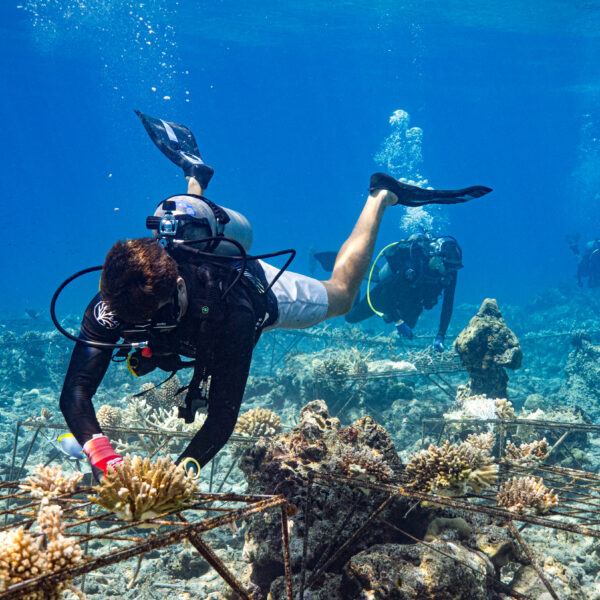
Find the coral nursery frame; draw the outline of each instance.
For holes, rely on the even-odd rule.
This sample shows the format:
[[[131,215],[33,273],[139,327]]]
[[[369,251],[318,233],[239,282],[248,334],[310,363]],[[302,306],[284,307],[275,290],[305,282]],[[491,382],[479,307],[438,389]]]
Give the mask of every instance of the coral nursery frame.
[[[204,540],[201,535],[216,528],[231,524],[267,510],[279,509],[281,521],[283,562],[285,569],[287,600],[293,600],[288,531],[288,504],[283,496],[198,493],[194,504],[182,510],[166,512],[154,518],[142,521],[126,522],[92,504],[86,497],[93,488],[82,487],[75,492],[59,496],[52,501],[61,505],[67,535],[85,549],[90,541],[103,540],[111,542],[110,547],[93,556],[89,556],[75,566],[46,574],[12,586],[0,594],[0,600],[16,599],[35,591],[43,592],[59,582],[75,578],[137,556],[141,558],[144,553],[188,540],[237,595],[244,600],[253,600],[250,594]],[[0,511],[0,518],[3,522],[0,531],[17,526],[28,527],[32,525],[41,500],[18,488],[18,482],[0,482],[0,502],[7,507]],[[141,524],[150,524],[163,528],[150,535],[136,529]]]

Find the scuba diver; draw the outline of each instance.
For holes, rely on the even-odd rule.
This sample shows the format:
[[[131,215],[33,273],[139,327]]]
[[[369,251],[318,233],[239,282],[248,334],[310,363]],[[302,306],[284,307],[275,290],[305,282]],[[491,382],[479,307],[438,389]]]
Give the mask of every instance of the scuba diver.
[[[458,270],[463,267],[462,260],[462,250],[455,238],[450,236],[432,237],[424,233],[412,234],[408,239],[390,244],[384,248],[377,258],[385,256],[387,263],[377,271],[377,259],[371,268],[367,284],[367,294],[344,316],[348,323],[358,323],[374,315],[381,316],[385,322],[394,323],[399,336],[413,340],[413,330],[423,309],[433,309],[442,293],[443,299],[439,327],[433,345],[437,351],[443,352],[446,333],[452,314]],[[331,269],[331,252],[314,253],[314,259],[320,263],[326,271]],[[377,282],[371,291],[370,286],[372,281]]]
[[[579,251],[579,234],[571,234],[566,236],[566,240],[571,250],[576,256],[578,261],[577,274],[577,282],[579,287],[583,287],[584,283],[583,279],[586,278],[588,288],[600,287],[600,239],[593,240],[589,241],[585,244],[583,254]]]
[[[146,224],[155,236],[115,242],[102,265],[78,272],[60,285],[51,301],[51,315],[55,326],[75,343],[60,398],[60,407],[69,428],[86,455],[97,480],[123,461],[104,434],[96,418],[92,399],[112,360],[126,362],[132,374],[139,377],[157,368],[173,374],[182,367],[194,369],[179,416],[190,424],[199,408],[207,408],[207,419],[178,459],[190,476],[197,477],[201,468],[208,463],[227,442],[235,427],[249,371],[253,349],[263,331],[278,328],[298,329],[312,326],[326,319],[346,314],[351,308],[370,263],[380,223],[386,208],[393,205],[454,204],[488,194],[492,189],[480,185],[453,191],[424,190],[401,183],[386,174],[373,174],[366,203],[353,230],[337,254],[330,278],[324,282],[285,270],[296,252],[289,250],[258,256],[248,254],[252,238],[251,226],[242,214],[215,204],[203,196],[214,170],[202,161],[192,131],[181,125],[137,113],[158,149],[185,171],[189,193],[174,196],[160,203],[154,215],[147,218]],[[55,312],[57,297],[72,280],[91,271],[100,271],[100,289],[85,311],[78,337],[71,334],[60,325]],[[262,259],[288,253],[292,255],[281,270],[272,266]]]

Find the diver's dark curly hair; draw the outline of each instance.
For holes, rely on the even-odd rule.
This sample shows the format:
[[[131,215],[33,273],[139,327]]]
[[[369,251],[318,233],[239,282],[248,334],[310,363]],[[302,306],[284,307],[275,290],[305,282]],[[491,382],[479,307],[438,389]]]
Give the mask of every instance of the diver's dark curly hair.
[[[126,322],[134,323],[148,321],[156,312],[160,304],[170,299],[175,292],[178,273],[176,263],[158,243],[154,238],[140,238],[131,240],[116,242],[106,255],[101,276],[101,290],[103,299],[118,318]]]

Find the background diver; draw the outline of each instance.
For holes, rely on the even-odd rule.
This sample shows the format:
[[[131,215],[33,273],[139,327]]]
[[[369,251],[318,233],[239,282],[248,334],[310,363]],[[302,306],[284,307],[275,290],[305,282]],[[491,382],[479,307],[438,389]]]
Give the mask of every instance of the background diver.
[[[450,236],[432,237],[424,233],[412,234],[408,239],[390,244],[380,253],[386,257],[386,263],[378,272],[373,265],[368,282],[368,292],[345,316],[347,323],[357,323],[375,315],[381,316],[385,322],[393,322],[399,335],[409,339],[413,339],[413,330],[423,309],[432,309],[437,303],[440,295],[444,294],[438,331],[433,344],[436,350],[443,352],[446,333],[452,316],[458,269],[462,268],[462,250],[455,238]],[[321,252],[313,255],[326,271],[332,269],[333,252]],[[370,290],[371,281],[377,281],[376,285]]]
[[[178,459],[194,475],[225,445],[235,427],[249,371],[253,349],[262,331],[277,328],[305,328],[349,311],[370,263],[384,209],[395,204],[411,205],[460,203],[492,191],[482,185],[455,191],[424,190],[401,183],[386,174],[373,174],[366,203],[350,236],[338,251],[329,280],[321,281],[277,268],[247,255],[251,239],[249,225],[242,215],[214,204],[202,196],[214,171],[203,163],[191,131],[182,126],[138,113],[150,136],[163,153],[184,170],[188,183],[188,194],[175,196],[161,203],[154,216],[147,219],[147,226],[155,230],[155,237],[116,242],[109,251],[102,267],[88,268],[65,281],[55,293],[51,306],[51,317],[60,332],[76,340],[60,398],[60,408],[69,427],[87,457],[97,478],[122,462],[97,422],[92,399],[109,365],[116,346],[134,375],[142,375],[157,367],[171,373],[185,366],[194,368],[180,416],[191,423],[197,408],[206,404],[207,419]],[[92,299],[84,314],[79,336],[72,336],[59,325],[54,309],[58,294],[74,277],[101,269],[101,291]],[[193,359],[184,363],[181,356]]]
[[[584,247],[583,254],[579,249],[579,234],[566,235],[566,240],[570,248],[577,258],[578,262],[577,271],[577,282],[579,287],[583,287],[584,281],[586,277],[588,288],[600,287],[600,239],[592,240],[587,242]]]

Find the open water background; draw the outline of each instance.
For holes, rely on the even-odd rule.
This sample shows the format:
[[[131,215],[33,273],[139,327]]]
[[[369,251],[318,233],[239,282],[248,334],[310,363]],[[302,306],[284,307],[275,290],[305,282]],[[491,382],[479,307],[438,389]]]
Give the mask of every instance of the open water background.
[[[447,188],[483,183],[495,189],[488,197],[436,213],[436,232],[454,234],[463,245],[465,268],[460,275],[456,302],[479,303],[484,297],[495,297],[502,303],[523,303],[552,286],[575,283],[575,260],[563,240],[566,233],[580,232],[584,241],[600,234],[598,211],[600,175],[600,2],[536,1],[454,1],[298,2],[72,0],[13,0],[0,3],[0,74],[2,235],[0,313],[3,318],[21,317],[25,309],[46,310],[54,287],[74,271],[100,262],[115,239],[145,235],[144,219],[165,196],[186,190],[182,175],[152,145],[132,109],[188,125],[194,131],[205,161],[216,169],[207,197],[245,213],[254,227],[256,253],[294,247],[300,252],[292,270],[308,272],[308,248],[335,249],[343,242],[360,210],[371,173],[381,169],[373,159],[392,130],[388,121],[394,110],[403,109],[423,131],[421,171],[433,186]],[[97,287],[94,275],[67,293],[59,310],[81,312]],[[377,248],[402,237],[401,210],[387,212]]]

